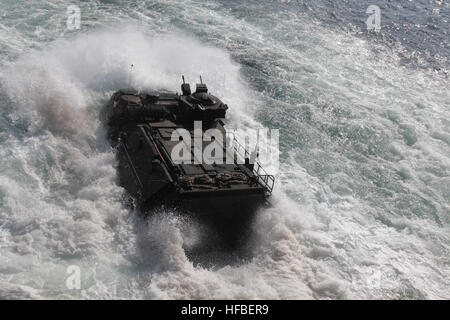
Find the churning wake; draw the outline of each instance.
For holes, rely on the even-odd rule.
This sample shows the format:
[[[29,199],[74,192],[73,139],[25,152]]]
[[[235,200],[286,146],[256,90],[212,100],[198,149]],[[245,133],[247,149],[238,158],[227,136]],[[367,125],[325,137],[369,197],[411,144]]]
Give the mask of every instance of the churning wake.
[[[448,80],[445,74],[406,65],[395,50],[316,22],[310,23],[308,16],[281,10],[252,19],[243,18],[226,4],[186,1],[182,10],[177,3],[147,1],[134,8],[118,8],[96,1],[85,18],[90,28],[58,39],[49,27],[43,46],[26,30],[13,30],[9,22],[2,18],[0,33],[2,57],[0,76],[0,298],[29,298],[244,299],[449,298],[450,133]],[[252,128],[263,126],[280,129],[280,167],[272,208],[260,210],[253,225],[253,236],[238,255],[209,250],[207,255],[200,253],[212,236],[202,224],[164,209],[145,219],[126,205],[126,193],[118,184],[115,158],[98,115],[112,92],[123,87],[178,90],[182,73],[193,83],[200,74],[214,93],[230,106],[226,126]],[[75,264],[81,271],[81,290],[69,290],[66,285],[67,267]],[[113,20],[116,11],[133,13]],[[258,11],[258,4],[250,1],[248,7]],[[173,18],[181,9],[181,22]],[[9,17],[23,9],[13,8]]]

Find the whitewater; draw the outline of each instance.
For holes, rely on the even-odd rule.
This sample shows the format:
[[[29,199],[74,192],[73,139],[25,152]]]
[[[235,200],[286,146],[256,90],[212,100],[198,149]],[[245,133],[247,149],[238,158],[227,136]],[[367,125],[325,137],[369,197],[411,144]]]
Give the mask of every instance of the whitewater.
[[[383,26],[380,34],[369,34],[365,28],[367,1],[349,2],[352,9],[345,10],[329,1],[104,1],[0,1],[0,298],[19,299],[450,299],[450,106],[448,25],[449,5],[442,1],[404,3],[408,12],[396,17],[397,5],[382,2]],[[125,191],[118,183],[115,157],[98,116],[111,94],[121,87],[178,91],[182,73],[193,84],[201,74],[209,89],[229,105],[226,122],[228,128],[280,128],[280,168],[270,208],[260,209],[252,226],[252,236],[239,252],[222,252],[208,246],[212,232],[200,223],[169,210],[159,210],[146,219],[127,204]],[[76,4],[81,10],[81,29],[66,29],[67,6]],[[82,288],[71,291],[66,284],[69,266],[80,267]]]

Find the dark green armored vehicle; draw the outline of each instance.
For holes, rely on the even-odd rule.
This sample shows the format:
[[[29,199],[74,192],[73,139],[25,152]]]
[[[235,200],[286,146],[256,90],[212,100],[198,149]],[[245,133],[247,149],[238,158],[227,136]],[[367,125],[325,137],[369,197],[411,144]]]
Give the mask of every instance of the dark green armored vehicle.
[[[228,106],[208,92],[207,86],[203,83],[197,84],[195,92],[191,93],[190,85],[185,83],[183,76],[182,93],[158,92],[141,92],[131,89],[123,89],[113,94],[105,113],[111,141],[117,152],[119,167],[119,175],[121,184],[135,200],[138,206],[145,209],[161,204],[175,207],[184,211],[224,221],[232,221],[236,218],[243,219],[254,211],[260,205],[265,203],[273,188],[274,177],[265,173],[253,155],[242,147],[235,138],[226,133],[222,120],[225,116]],[[209,157],[203,157],[211,143],[216,147]]]

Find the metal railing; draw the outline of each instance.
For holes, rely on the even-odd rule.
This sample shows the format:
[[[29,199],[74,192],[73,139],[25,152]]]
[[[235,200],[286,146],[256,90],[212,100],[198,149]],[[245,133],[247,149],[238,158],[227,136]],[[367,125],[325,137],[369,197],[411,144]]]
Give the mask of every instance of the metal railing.
[[[252,165],[253,163],[253,168],[252,172],[254,173],[257,178],[258,183],[265,189],[266,195],[270,195],[273,190],[275,179],[273,175],[269,175],[264,169],[258,161],[251,161],[252,156],[249,152],[236,138],[233,133],[233,148],[237,156],[241,156],[244,164],[247,157]]]

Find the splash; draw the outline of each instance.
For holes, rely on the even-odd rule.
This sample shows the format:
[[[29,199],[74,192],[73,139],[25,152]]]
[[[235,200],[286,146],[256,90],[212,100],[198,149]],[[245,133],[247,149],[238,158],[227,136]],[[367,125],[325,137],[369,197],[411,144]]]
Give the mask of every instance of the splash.
[[[299,15],[269,16],[268,21],[285,21],[270,28],[214,12],[215,28],[209,22],[210,7],[199,8],[190,2],[185,12],[191,29],[234,52],[233,60],[227,51],[209,46],[187,35],[159,34],[133,27],[112,28],[81,33],[69,39],[57,40],[41,50],[30,50],[11,63],[4,62],[0,75],[8,131],[1,134],[0,163],[0,222],[1,228],[0,295],[5,297],[94,298],[268,298],[412,298],[448,296],[448,227],[445,220],[448,178],[443,172],[448,169],[446,95],[442,93],[442,80],[429,74],[411,72],[399,66],[395,53],[383,51],[374,58],[366,42],[297,20]],[[200,73],[211,89],[230,106],[229,127],[258,127],[258,117],[286,130],[281,135],[282,145],[291,151],[284,154],[279,182],[273,198],[274,207],[260,212],[254,226],[254,237],[246,249],[250,254],[242,261],[208,266],[194,263],[187,253],[209,237],[206,231],[170,212],[145,221],[123,205],[124,192],[117,184],[114,155],[105,139],[98,115],[108,96],[117,88],[126,87],[178,90],[181,73],[192,83]],[[68,291],[65,285],[67,265],[81,266],[83,291]],[[405,181],[390,180],[398,174]],[[393,215],[395,208],[406,215]],[[430,216],[419,216],[423,212],[431,212]]]

